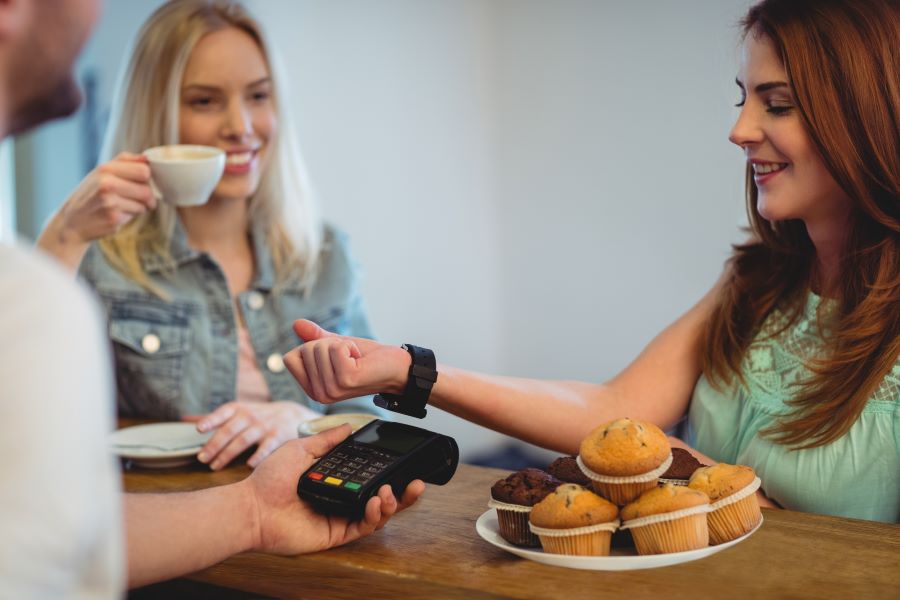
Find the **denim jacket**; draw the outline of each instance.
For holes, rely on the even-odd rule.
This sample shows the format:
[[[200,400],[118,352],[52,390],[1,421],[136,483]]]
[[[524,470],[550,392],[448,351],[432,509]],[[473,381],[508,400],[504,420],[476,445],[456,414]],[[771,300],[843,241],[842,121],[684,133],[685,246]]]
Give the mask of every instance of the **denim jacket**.
[[[223,271],[209,255],[189,248],[184,230],[179,221],[172,238],[171,251],[176,267],[171,276],[164,276],[162,260],[154,253],[141,256],[143,266],[153,282],[170,295],[165,301],[126,277],[109,263],[96,243],[91,246],[80,265],[80,275],[96,290],[105,307],[116,364],[118,409],[120,416],[176,420],[185,415],[206,413],[235,398],[238,357],[238,333],[232,301]],[[309,399],[284,366],[281,356],[301,342],[292,329],[293,320],[306,317],[329,331],[360,337],[372,337],[361,295],[356,267],[349,253],[346,235],[326,226],[320,274],[307,295],[297,284],[287,284],[274,293],[274,268],[262,232],[251,235],[256,263],[255,275],[249,289],[238,295],[238,302],[261,370],[273,400],[292,400],[321,410],[323,406]],[[355,411],[377,412],[368,397],[332,405],[342,412]]]

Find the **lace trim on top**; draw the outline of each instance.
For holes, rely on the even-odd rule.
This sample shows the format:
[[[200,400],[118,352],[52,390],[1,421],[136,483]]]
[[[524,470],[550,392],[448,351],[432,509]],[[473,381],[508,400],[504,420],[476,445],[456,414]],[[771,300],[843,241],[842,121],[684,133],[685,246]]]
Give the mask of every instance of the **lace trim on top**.
[[[825,338],[829,333],[826,324],[834,303],[810,292],[802,313],[796,322],[788,328],[784,328],[789,321],[791,313],[776,309],[765,321],[749,347],[742,365],[748,399],[770,410],[780,413],[785,410],[785,402],[797,394],[802,383],[812,377],[812,372],[806,367],[807,363],[821,354]],[[894,412],[900,397],[900,358],[891,370],[883,379],[865,407],[863,412]]]

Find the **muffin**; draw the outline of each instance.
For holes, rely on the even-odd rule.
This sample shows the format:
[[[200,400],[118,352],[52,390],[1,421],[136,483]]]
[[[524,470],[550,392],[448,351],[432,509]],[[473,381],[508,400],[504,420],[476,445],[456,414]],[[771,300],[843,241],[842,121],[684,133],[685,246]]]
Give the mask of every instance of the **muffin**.
[[[761,484],[753,469],[747,466],[720,463],[716,465],[699,469],[693,473],[689,481],[689,488],[704,492],[711,500],[711,511],[708,516],[710,543],[714,545],[729,541],[749,532],[757,525],[762,517],[759,505],[755,495]]]
[[[668,469],[672,461],[670,445],[665,434],[655,425],[623,418],[600,426],[582,440],[577,461],[584,474],[591,479],[593,489],[603,497],[620,506],[624,505],[636,498],[645,490],[656,487],[659,476]]]
[[[509,542],[516,545],[535,547],[540,546],[540,540],[529,530],[528,518],[533,506],[555,490],[562,482],[542,470],[529,468],[513,473],[507,477],[498,481],[492,486],[489,507],[497,510],[500,535]]]
[[[702,492],[688,487],[665,484],[645,491],[638,499],[624,507],[621,512],[621,528],[631,530],[638,554],[643,555],[687,551],[706,547],[710,544],[706,517],[709,510],[709,498]]]
[[[547,469],[548,473],[552,475],[563,482],[570,483],[574,483],[582,486],[589,487],[592,482],[580,469],[574,456],[563,456],[555,460]]]
[[[564,483],[532,508],[529,519],[531,531],[539,537],[544,552],[569,555],[605,556],[609,555],[611,537],[618,525],[618,507],[584,487],[573,483]]]
[[[660,476],[659,484],[670,483],[674,485],[687,485],[691,475],[698,469],[705,466],[696,459],[691,453],[684,449],[674,447],[671,449],[673,460],[668,470]]]

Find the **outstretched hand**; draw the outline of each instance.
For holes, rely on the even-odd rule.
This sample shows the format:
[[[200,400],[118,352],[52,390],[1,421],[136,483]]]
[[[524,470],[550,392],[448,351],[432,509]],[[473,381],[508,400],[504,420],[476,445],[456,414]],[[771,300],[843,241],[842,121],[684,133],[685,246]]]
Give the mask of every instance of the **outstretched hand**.
[[[347,543],[370,534],[383,527],[394,514],[414,504],[424,491],[426,485],[419,479],[409,484],[399,501],[393,495],[389,485],[382,486],[377,495],[368,500],[362,520],[350,522],[347,518],[319,514],[299,498],[296,491],[299,478],[306,469],[349,435],[352,429],[346,424],[314,436],[287,442],[260,464],[250,477],[240,483],[248,488],[258,516],[255,550],[285,555],[294,555],[322,550]]]
[[[327,404],[347,399],[381,392],[401,393],[406,383],[410,361],[409,354],[399,347],[384,345],[367,339],[336,335],[323,329],[310,320],[299,320],[294,322],[294,330],[305,343],[284,355],[285,365],[307,394],[316,401]]]

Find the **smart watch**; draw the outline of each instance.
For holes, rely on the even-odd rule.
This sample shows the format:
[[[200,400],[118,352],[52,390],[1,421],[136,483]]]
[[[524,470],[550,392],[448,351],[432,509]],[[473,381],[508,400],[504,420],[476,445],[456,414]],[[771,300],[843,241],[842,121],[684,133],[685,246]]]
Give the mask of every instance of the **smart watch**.
[[[409,344],[403,344],[402,348],[410,354],[411,360],[406,386],[402,394],[389,394],[385,393],[377,394],[374,398],[375,405],[385,409],[418,418],[424,418],[427,412],[425,408],[433,386],[437,379],[436,363],[435,356],[432,350]]]

